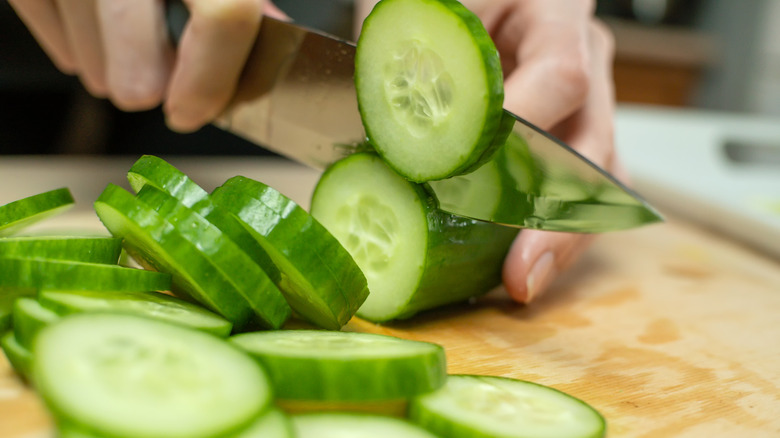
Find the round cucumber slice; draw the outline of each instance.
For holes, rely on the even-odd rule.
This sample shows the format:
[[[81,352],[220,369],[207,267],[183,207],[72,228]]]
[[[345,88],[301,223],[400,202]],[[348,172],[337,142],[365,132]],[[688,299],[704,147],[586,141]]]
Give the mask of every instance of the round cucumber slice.
[[[42,328],[51,324],[59,320],[60,316],[51,310],[43,307],[36,299],[28,297],[23,297],[16,300],[14,304],[13,315],[13,327],[14,333],[19,344],[28,350],[32,348],[34,338]]]
[[[0,270],[3,274],[0,278],[0,286],[43,289],[102,290],[112,291],[145,290],[168,290],[171,283],[171,276],[165,273],[156,272],[107,264],[28,258],[0,257]]]
[[[0,205],[0,236],[7,236],[17,232],[22,229],[35,223],[52,216],[61,213],[74,205],[74,200],[68,188],[60,188],[17,200],[4,205]]]
[[[191,206],[197,202],[208,197],[208,193],[186,175],[168,162],[158,157],[150,155],[144,155],[133,164],[128,172],[127,179],[132,189],[137,193],[147,184],[154,186],[180,200],[187,206]]]
[[[134,314],[161,320],[210,333],[220,337],[227,337],[232,329],[232,324],[220,316],[202,307],[162,293],[141,291],[137,292],[68,291],[43,290],[39,292],[38,297],[40,305],[60,315],[67,315],[77,313],[100,311]]]
[[[232,337],[231,341],[248,352],[261,363],[272,381],[278,399],[303,400],[351,401],[388,400],[403,399],[434,390],[443,384],[446,377],[446,360],[443,348],[436,344],[406,340],[388,336],[363,333],[308,330],[290,330],[286,331],[245,333]]]
[[[560,437],[579,438],[592,438],[604,436],[606,428],[605,420],[597,411],[584,402],[555,389],[530,382],[495,376],[451,375],[442,389],[413,399],[410,405],[410,418],[427,429],[442,436],[457,438],[556,438]]]
[[[189,438],[222,436],[247,424],[270,406],[271,391],[262,369],[248,356],[219,338],[201,332],[154,320],[130,315],[86,313],[67,317],[40,332],[33,347],[34,380],[41,395],[56,416],[101,436]]]
[[[493,140],[501,125],[503,98],[503,77],[498,53],[489,35],[475,15],[455,0],[383,0],[373,10],[364,22],[355,57],[355,78],[359,109],[369,140],[383,157],[395,170],[412,181],[421,182],[446,178],[473,169],[475,164],[488,158],[485,151],[494,151]]]
[[[151,186],[146,186],[137,195],[138,200],[145,203],[157,211],[164,220],[172,224],[178,232],[212,260],[215,266],[234,287],[250,306],[259,324],[264,327],[279,328],[290,316],[291,310],[283,295],[263,269],[213,224],[183,204],[177,199]],[[220,293],[216,290],[211,293]]]
[[[29,380],[32,375],[32,370],[33,356],[31,351],[20,344],[13,331],[9,331],[0,336],[0,348],[3,352],[12,368],[23,378]]]
[[[278,284],[281,278],[280,273],[268,255],[242,224],[240,220],[225,210],[216,206],[207,192],[180,170],[161,158],[149,155],[145,155],[138,160],[129,171],[127,176],[131,186],[136,192],[140,192],[144,185],[150,185],[174,197],[213,224],[231,239],[259,265],[263,268],[271,279]]]
[[[282,275],[278,284],[293,310],[304,319],[320,327],[337,330],[349,321],[369,294],[365,277],[351,256],[336,239],[315,219],[293,201],[274,189],[260,182],[239,176],[230,179],[212,193],[212,200],[217,204],[240,219],[253,238],[262,246]]]
[[[292,416],[293,425],[297,438],[361,438],[365,437],[380,438],[395,438],[399,437],[410,438],[437,438],[435,435],[403,419],[384,416],[352,413],[311,413]]]
[[[200,303],[229,320],[238,329],[246,327],[252,317],[253,313],[248,303],[216,266],[213,260],[194,244],[182,236],[176,229],[151,207],[135,198],[132,194],[115,185],[109,185],[95,202],[95,209],[101,221],[114,236],[122,237],[125,249],[134,259],[144,266],[171,274],[172,292]]]
[[[286,414],[279,409],[273,408],[264,413],[256,420],[245,429],[233,435],[230,435],[224,438],[297,438],[294,432],[291,420]]]
[[[95,263],[117,264],[121,250],[121,239],[104,237],[56,236],[37,237],[28,236],[24,237],[9,237],[0,239],[0,256],[65,260]]]

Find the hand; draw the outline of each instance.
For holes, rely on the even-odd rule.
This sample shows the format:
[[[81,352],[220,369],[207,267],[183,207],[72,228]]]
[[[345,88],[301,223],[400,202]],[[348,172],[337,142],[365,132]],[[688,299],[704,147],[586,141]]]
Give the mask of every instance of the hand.
[[[605,169],[616,172],[613,132],[614,95],[612,80],[613,40],[608,30],[593,17],[595,6],[593,1],[576,0],[463,0],[464,4],[478,15],[491,35],[500,53],[505,76],[505,108],[547,130]],[[512,246],[504,262],[503,279],[506,290],[518,302],[529,302],[543,293],[557,274],[571,265],[586,248],[594,236],[523,229]]]
[[[283,13],[264,0],[184,0],[192,15],[185,29],[178,49],[174,50],[169,42],[164,17],[164,3],[159,0],[8,0],[57,67],[65,73],[78,75],[87,90],[93,95],[110,99],[118,108],[128,111],[151,109],[163,103],[168,125],[174,130],[185,132],[197,130],[217,116],[233,96],[238,78],[257,34],[262,12],[281,18]]]

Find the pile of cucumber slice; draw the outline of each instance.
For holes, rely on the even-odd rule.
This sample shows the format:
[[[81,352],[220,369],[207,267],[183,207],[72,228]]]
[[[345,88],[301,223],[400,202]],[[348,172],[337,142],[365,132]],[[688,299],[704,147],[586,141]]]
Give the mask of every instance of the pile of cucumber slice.
[[[605,435],[605,419],[587,403],[549,387],[505,377],[447,374],[445,350],[438,344],[342,330],[354,315],[376,322],[407,318],[425,310],[481,295],[500,283],[501,263],[518,230],[444,213],[429,184],[478,169],[505,142],[509,126],[502,110],[503,92],[500,63],[494,46],[478,19],[456,0],[382,0],[365,22],[356,57],[358,104],[373,151],[356,152],[328,168],[314,190],[311,213],[262,182],[237,175],[210,193],[165,160],[149,155],[141,157],[126,174],[132,192],[110,184],[94,203],[95,212],[112,236],[21,236],[25,227],[69,209],[74,201],[66,187],[0,205],[0,346],[14,369],[38,391],[50,410],[60,438],[200,438],[459,437],[593,438]],[[474,193],[466,200],[454,193],[445,202],[493,203],[494,195]],[[283,330],[291,319],[305,320],[307,329]],[[118,263],[126,255],[143,269]],[[476,172],[474,178],[490,179],[490,172]]]

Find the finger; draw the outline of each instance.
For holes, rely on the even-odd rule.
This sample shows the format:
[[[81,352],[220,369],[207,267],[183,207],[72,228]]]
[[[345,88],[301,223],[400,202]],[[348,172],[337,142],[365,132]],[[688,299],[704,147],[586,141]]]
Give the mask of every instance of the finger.
[[[178,56],[165,104],[168,125],[174,130],[185,132],[196,130],[213,119],[222,111],[233,95],[241,71],[258,32],[263,5],[262,0],[228,0],[216,2],[212,0],[189,0],[188,5],[191,17],[184,31],[178,51]]]
[[[68,45],[64,27],[54,0],[9,0],[9,3],[45,52],[60,71],[69,74],[77,73],[77,66],[73,53]]]
[[[594,25],[590,28],[589,43],[592,52],[590,73],[593,80],[584,107],[564,123],[564,139],[573,147],[606,169],[619,168],[614,161],[613,121],[614,101],[614,93],[612,85],[611,66],[613,51],[611,38],[608,32],[599,25]],[[557,274],[565,269],[577,259],[593,239],[592,235],[550,232],[535,230],[523,230],[512,246],[504,262],[503,277],[504,284],[509,294],[518,302],[529,302],[544,293]]]
[[[104,55],[102,44],[102,38],[97,15],[96,0],[56,0],[64,25],[66,37],[73,52],[74,58],[78,66],[79,75],[86,89],[92,94],[99,97],[104,97],[107,93],[107,87],[105,78]]]
[[[142,110],[154,107],[161,103],[166,89],[172,66],[173,53],[168,40],[164,18],[164,4],[158,0],[98,0],[97,8],[102,28],[105,52],[106,78],[109,96],[116,106],[124,110]]]
[[[549,129],[581,107],[588,94],[589,78],[589,66],[586,24],[589,20],[590,9],[584,1],[537,0],[527,2],[523,8],[516,7],[511,14],[502,20],[497,20],[501,27],[493,30],[497,47],[504,58],[503,62],[507,76],[505,80],[505,108],[545,129]]]

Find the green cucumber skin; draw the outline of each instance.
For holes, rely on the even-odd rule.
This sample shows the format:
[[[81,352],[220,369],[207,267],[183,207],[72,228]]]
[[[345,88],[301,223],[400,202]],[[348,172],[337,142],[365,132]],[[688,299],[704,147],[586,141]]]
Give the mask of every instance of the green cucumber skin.
[[[33,356],[31,351],[20,344],[17,339],[13,331],[6,331],[0,338],[0,347],[5,355],[12,368],[22,377],[29,382],[32,375],[32,370]]]
[[[229,211],[245,225],[251,234],[270,256],[276,266],[283,274],[279,285],[294,309],[305,319],[324,328],[337,330],[349,321],[369,294],[366,279],[350,255],[332,235],[312,216],[287,197],[265,184],[243,177],[234,177],[213,192],[212,197],[215,203]],[[320,297],[326,308],[313,309],[309,301]]]
[[[290,307],[282,294],[265,271],[229,238],[210,222],[183,204],[179,200],[152,186],[146,186],[138,193],[137,198],[148,205],[175,228],[186,239],[210,256],[218,269],[245,299],[257,318],[255,322],[266,328],[280,328],[292,313]]]
[[[277,285],[281,278],[280,274],[268,255],[244,227],[239,220],[214,203],[208,193],[181,171],[166,161],[158,157],[145,154],[131,168],[127,175],[128,180],[133,190],[137,193],[146,185],[150,185],[174,197],[198,214],[202,216],[231,238],[234,242],[260,265]]]
[[[144,155],[135,162],[128,172],[127,179],[132,189],[137,193],[148,183],[175,197],[189,207],[208,197],[208,193],[177,168],[160,158],[152,155]]]
[[[114,313],[126,313],[153,318],[199,330],[224,338],[230,335],[232,328],[232,324],[222,317],[200,306],[163,293],[142,291],[135,292],[64,291],[44,290],[38,293],[38,300],[42,306],[60,315],[67,315],[92,311],[108,311]]]
[[[121,239],[100,237],[67,237],[54,236],[50,237],[10,237],[0,239],[0,256],[27,258],[37,258],[108,264],[117,264],[121,250]]]
[[[188,300],[198,302],[229,320],[237,330],[247,327],[252,315],[249,305],[223,276],[217,273],[216,268],[194,245],[187,240],[154,210],[120,187],[109,184],[95,203],[95,209],[102,222],[113,235],[123,238],[123,247],[137,261],[148,268],[170,273],[171,277],[171,290],[175,295]],[[223,293],[228,295],[232,290],[237,296],[211,296],[197,284],[204,281]],[[190,259],[186,266],[177,266],[170,260]],[[122,221],[118,222],[114,216],[118,216]]]
[[[46,289],[101,290],[123,291],[134,290],[166,290],[170,287],[171,279],[169,274],[106,264],[64,261],[43,259],[0,257],[0,272],[5,273],[0,279],[0,286]]]
[[[491,37],[477,17],[457,0],[421,0],[428,3],[437,3],[460,18],[462,24],[472,35],[476,44],[483,49],[482,61],[487,81],[486,99],[489,112],[483,119],[482,133],[477,142],[479,146],[474,148],[469,155],[461,160],[461,165],[443,174],[421,177],[405,169],[399,168],[391,161],[386,160],[391,168],[411,181],[421,183],[433,180],[438,180],[473,171],[490,158],[501,145],[495,140],[505,133],[507,122],[502,115],[504,95],[503,73],[499,54]],[[363,24],[363,34],[369,29],[375,12],[381,12],[381,8],[392,8],[393,0],[384,0],[376,5]],[[370,124],[364,124],[368,140],[379,154],[385,157],[384,146],[374,141],[375,136]],[[358,110],[365,121],[369,111],[370,103],[362,101],[358,92]],[[360,66],[362,53],[360,40],[358,40],[355,61],[356,66]],[[356,88],[361,90],[361,70],[356,70],[355,78]]]
[[[73,206],[75,202],[69,189],[65,188],[60,188],[14,201],[0,206],[0,236],[6,236],[11,235],[26,227],[49,217],[59,214]]]
[[[21,346],[31,351],[32,349],[34,338],[41,329],[59,320],[60,316],[53,311],[42,306],[35,298],[24,297],[16,300],[13,312],[13,329],[17,340]]]
[[[395,319],[406,319],[421,311],[453,303],[461,302],[484,294],[500,284],[503,261],[510,246],[519,232],[518,229],[456,216],[437,210],[435,198],[426,190],[428,210],[427,216],[428,228],[428,237],[425,267],[416,291]]]
[[[266,371],[273,384],[277,398],[288,400],[346,402],[390,401],[406,399],[435,390],[443,385],[446,379],[446,357],[444,349],[440,345],[397,339],[397,342],[416,342],[428,345],[426,352],[404,356],[350,356],[348,352],[337,357],[318,357],[313,353],[297,352],[294,347],[289,347],[289,356],[267,351],[258,345],[267,336],[277,336],[273,333],[255,332],[236,335],[230,338],[231,342],[241,348],[257,360]],[[362,339],[375,337],[379,339],[390,338],[386,335],[346,332],[333,332],[332,336],[341,336],[346,344],[351,337]],[[279,336],[307,335],[308,330],[296,330]]]
[[[26,288],[8,287],[0,286],[0,334],[12,328],[12,315],[15,301],[19,298],[24,297],[35,297],[37,293],[37,289],[33,288]]]

